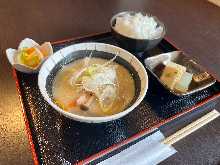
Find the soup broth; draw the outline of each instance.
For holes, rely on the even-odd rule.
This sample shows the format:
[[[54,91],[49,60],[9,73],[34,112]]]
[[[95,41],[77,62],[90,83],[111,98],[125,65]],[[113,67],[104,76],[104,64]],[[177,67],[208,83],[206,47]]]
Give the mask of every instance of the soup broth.
[[[54,102],[64,110],[78,115],[85,116],[98,117],[112,115],[120,112],[127,108],[131,102],[134,97],[135,93],[135,85],[134,80],[132,76],[128,70],[123,66],[115,62],[110,61],[105,59],[92,57],[91,58],[87,58],[79,59],[65,66],[59,71],[55,77],[52,90]]]

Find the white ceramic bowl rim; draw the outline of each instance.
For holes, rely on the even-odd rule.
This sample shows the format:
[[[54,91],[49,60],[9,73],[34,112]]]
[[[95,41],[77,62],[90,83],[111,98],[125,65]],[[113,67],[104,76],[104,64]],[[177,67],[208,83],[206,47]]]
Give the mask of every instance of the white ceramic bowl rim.
[[[94,123],[105,122],[117,119],[124,116],[130,112],[137,106],[138,106],[145,96],[146,93],[148,88],[148,76],[146,71],[144,67],[138,59],[133,55],[127,51],[121,48],[109,44],[92,42],[93,43],[82,43],[71,45],[60,50],[56,52],[45,61],[45,62],[42,66],[39,72],[38,79],[38,85],[41,92],[41,93],[46,101],[54,108],[59,112],[69,118],[74,120],[83,122]],[[139,66],[141,71],[143,72],[143,77],[146,81],[146,83],[143,88],[141,87],[140,95],[139,96],[135,102],[129,107],[123,111],[119,113],[113,115],[102,117],[90,117],[77,115],[63,110],[53,102],[51,98],[49,96],[45,86],[46,84],[47,83],[42,82],[43,80],[42,78],[45,74],[44,69],[48,70],[47,66],[52,58],[53,61],[53,57],[58,56],[60,56],[61,51],[63,53],[66,51],[73,50],[68,53],[69,54],[75,51],[79,48],[78,50],[94,50],[92,49],[85,49],[85,45],[87,45],[87,47],[94,47],[98,51],[98,46],[106,47],[106,48],[119,51],[131,56],[132,60],[133,58]],[[47,78],[49,74],[50,73],[45,77]],[[59,61],[63,59],[62,57]],[[45,85],[42,85],[42,83],[45,84]],[[104,50],[99,50],[102,51]]]

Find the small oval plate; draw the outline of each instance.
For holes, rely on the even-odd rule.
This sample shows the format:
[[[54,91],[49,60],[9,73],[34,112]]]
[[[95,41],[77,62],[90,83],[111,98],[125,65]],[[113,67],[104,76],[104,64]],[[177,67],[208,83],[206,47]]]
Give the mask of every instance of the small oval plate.
[[[193,74],[194,75],[198,75],[203,73],[207,73],[202,67],[193,60],[188,57],[181,51],[174,51],[170,52],[161,54],[151,57],[145,59],[145,65],[149,71],[153,74],[162,85],[172,93],[175,95],[180,96],[182,96],[194,93],[195,92],[202,90],[210,86],[216,82],[216,80],[213,76],[209,74],[208,78],[200,82],[196,82],[192,80],[187,91],[185,92],[181,92],[169,89],[162,81],[161,83],[160,77],[162,73],[165,66],[164,63],[171,61],[186,67],[186,71]]]

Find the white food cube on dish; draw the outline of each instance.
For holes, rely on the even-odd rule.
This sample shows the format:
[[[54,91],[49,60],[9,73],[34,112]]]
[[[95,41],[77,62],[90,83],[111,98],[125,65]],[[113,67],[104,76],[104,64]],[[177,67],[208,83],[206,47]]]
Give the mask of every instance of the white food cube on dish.
[[[176,74],[177,76],[178,70],[176,68],[170,67],[165,67],[164,71],[163,72],[161,77],[160,78],[160,79],[168,88],[173,89],[177,80]]]
[[[186,72],[185,71],[180,80],[180,82],[179,80],[175,86],[175,89],[178,91],[182,92],[186,92],[187,91],[192,80],[193,74]]]
[[[170,61],[166,63],[166,66],[172,67],[177,69],[182,72],[185,72],[186,71],[186,67],[179,64],[175,63],[171,61]]]
[[[177,82],[179,82],[182,76],[186,70],[186,67],[183,66],[170,61],[168,62],[167,62],[166,66],[163,71],[162,76],[161,75],[160,79],[166,86],[172,90],[173,90]]]

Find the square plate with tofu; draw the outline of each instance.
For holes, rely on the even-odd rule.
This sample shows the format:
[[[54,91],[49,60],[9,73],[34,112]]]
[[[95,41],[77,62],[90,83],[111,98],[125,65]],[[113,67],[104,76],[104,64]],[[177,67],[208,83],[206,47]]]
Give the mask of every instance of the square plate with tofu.
[[[188,57],[181,51],[174,51],[170,52],[161,54],[145,59],[145,65],[148,69],[157,79],[164,87],[174,94],[178,96],[181,96],[193,93],[201,90],[206,88],[210,86],[216,82],[216,79],[193,60]]]

